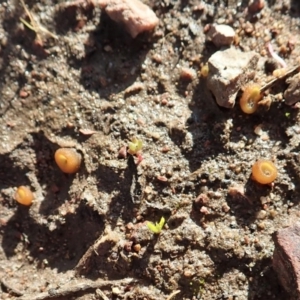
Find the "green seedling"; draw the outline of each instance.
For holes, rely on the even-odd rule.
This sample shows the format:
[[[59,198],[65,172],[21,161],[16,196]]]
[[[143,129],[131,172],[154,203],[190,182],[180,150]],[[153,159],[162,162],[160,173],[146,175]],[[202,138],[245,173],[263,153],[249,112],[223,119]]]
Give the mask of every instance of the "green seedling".
[[[132,155],[137,155],[141,151],[143,146],[143,142],[140,140],[136,138],[133,138],[128,144],[128,149],[129,147],[128,153]]]
[[[153,232],[155,234],[160,234],[161,231],[165,223],[165,218],[163,217],[162,216],[159,223],[156,222],[155,225],[153,222],[149,222],[148,220],[147,225],[147,226],[151,232]]]
[[[205,279],[201,279],[197,280],[198,279],[194,280],[189,283],[190,287],[190,289],[196,299],[201,299],[201,296],[205,290]]]

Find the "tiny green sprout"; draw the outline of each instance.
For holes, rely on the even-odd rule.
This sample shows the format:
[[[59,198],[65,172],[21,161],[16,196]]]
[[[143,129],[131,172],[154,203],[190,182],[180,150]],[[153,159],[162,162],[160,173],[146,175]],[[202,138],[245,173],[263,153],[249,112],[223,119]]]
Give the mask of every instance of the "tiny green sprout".
[[[159,223],[156,222],[155,225],[153,222],[149,222],[148,220],[147,225],[147,226],[151,232],[153,232],[155,234],[160,234],[161,231],[165,223],[165,218],[163,217],[162,216]]]
[[[205,279],[203,278],[199,278],[201,279],[191,281],[189,284],[190,284],[190,288],[194,296],[198,299],[202,298],[201,297],[201,296],[205,290]]]
[[[133,138],[128,144],[128,149],[129,147],[128,153],[132,155],[135,155],[139,153],[137,152],[140,152],[143,146],[143,142],[140,140],[136,138]]]
[[[205,280],[206,279],[202,278],[200,279],[199,280],[199,284],[201,285],[205,285]]]
[[[290,112],[286,112],[285,115],[286,118],[289,118],[290,116]]]

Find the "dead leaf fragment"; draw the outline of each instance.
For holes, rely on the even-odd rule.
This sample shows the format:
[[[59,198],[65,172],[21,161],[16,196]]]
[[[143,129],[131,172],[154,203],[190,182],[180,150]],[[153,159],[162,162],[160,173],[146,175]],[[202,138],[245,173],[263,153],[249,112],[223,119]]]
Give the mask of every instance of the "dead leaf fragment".
[[[80,129],[79,132],[84,135],[92,135],[96,133],[96,131],[89,129]]]
[[[166,182],[169,180],[164,176],[159,175],[158,174],[157,179],[162,182]]]

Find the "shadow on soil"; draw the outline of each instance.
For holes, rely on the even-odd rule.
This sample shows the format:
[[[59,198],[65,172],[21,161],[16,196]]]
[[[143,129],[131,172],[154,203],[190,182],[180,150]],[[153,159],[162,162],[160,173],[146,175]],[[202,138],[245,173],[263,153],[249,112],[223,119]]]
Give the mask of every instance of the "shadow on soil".
[[[33,218],[30,213],[30,208],[24,207],[12,200],[5,205],[16,206],[16,210],[14,215],[3,228],[3,237],[2,246],[7,257],[14,256],[17,249],[22,244],[29,253],[31,257],[41,265],[57,268],[60,272],[72,269],[87,249],[98,237],[103,229],[103,221],[99,214],[90,207],[86,205],[85,201],[79,202],[80,198],[72,200],[78,200],[77,204],[73,203],[75,207],[75,212],[66,212],[66,215],[58,219],[53,216],[58,216],[57,208],[69,198],[69,189],[74,177],[62,173],[54,163],[53,155],[58,146],[54,144],[46,138],[42,132],[32,134],[31,138],[27,142],[35,152],[35,158],[30,159],[36,159],[35,169],[35,173],[41,186],[45,187],[46,193],[40,207],[40,214],[49,217],[49,222],[38,224]],[[12,157],[10,152],[9,154],[0,155],[1,168],[0,179],[0,190],[7,188],[23,185],[31,185],[29,178],[25,175],[33,172],[28,168],[22,168],[18,167],[17,160],[22,160],[23,157]],[[54,230],[50,230],[51,219],[54,226]],[[17,148],[22,149],[24,145],[20,144]],[[80,172],[85,173],[84,167]],[[77,241],[80,236],[80,243]]]
[[[71,175],[62,173],[54,162],[54,153],[59,146],[50,141],[43,132],[31,134],[26,142],[27,148],[33,149],[35,156],[30,158],[36,161],[34,173],[39,183],[43,188],[43,197],[38,213],[49,218],[45,224],[36,222],[30,212],[30,208],[20,206],[13,199],[5,205],[16,206],[16,212],[3,228],[3,237],[2,246],[7,257],[13,257],[20,244],[25,245],[31,256],[42,267],[50,266],[52,268],[57,268],[60,272],[73,269],[86,251],[103,233],[104,225],[103,217],[81,197],[82,190],[75,198],[70,198],[70,187],[77,176],[82,179],[86,178],[87,172],[83,163],[81,168],[77,174]],[[115,228],[120,220],[126,224],[133,219],[142,197],[142,188],[133,156],[128,156],[128,167],[123,171],[116,172],[115,169],[100,165],[92,175],[99,181],[98,190],[112,195],[107,213],[110,219],[111,229]],[[22,161],[23,157],[18,157],[14,154],[13,159],[10,154],[0,155],[1,170],[0,175],[0,189],[4,189],[22,185],[33,186],[26,174],[32,173],[30,167],[25,169],[18,167],[17,159]],[[130,265],[126,259],[120,258],[114,263],[113,259],[114,255],[110,250],[111,245],[105,250],[102,259],[91,259],[106,275],[117,276],[125,275]],[[71,211],[58,218],[59,214],[58,209],[63,204],[75,208],[75,212]],[[23,149],[25,142],[17,146],[16,150]],[[96,275],[92,272],[91,277],[100,275],[97,270]],[[54,230],[50,229],[54,224]],[[66,198],[70,203],[66,203]]]
[[[279,282],[275,272],[271,266],[272,262],[270,258],[263,258],[257,261],[254,266],[250,266],[252,259],[243,258],[239,258],[233,255],[229,258],[228,253],[223,251],[219,249],[212,249],[210,250],[212,260],[215,262],[216,270],[215,274],[217,278],[221,278],[227,273],[235,269],[239,270],[239,271],[247,276],[247,278],[252,278],[252,281],[249,281],[249,293],[248,298],[249,300],[260,299],[270,299],[273,295],[273,299],[283,300],[289,298]]]
[[[63,224],[57,224],[57,228],[51,231],[47,225],[37,224],[30,215],[29,208],[18,206],[14,216],[9,220],[4,228],[2,246],[6,255],[8,258],[15,255],[15,250],[20,247],[20,243],[25,244],[25,249],[29,251],[29,255],[42,267],[50,266],[52,268],[56,268],[60,272],[64,272],[73,269],[87,249],[98,237],[103,229],[103,223],[97,212],[93,211],[82,202],[79,205],[75,213],[66,215]]]
[[[87,41],[82,41],[85,46],[85,54],[83,59],[77,59],[73,57],[68,61],[73,67],[81,69],[81,78],[80,83],[89,91],[96,91],[102,97],[107,98],[113,95],[121,92],[134,83],[140,72],[140,68],[148,52],[151,48],[154,41],[150,34],[145,33],[140,35],[134,39],[118,24],[110,19],[105,12],[97,12],[94,7],[90,6],[83,7],[69,6],[58,10],[56,17],[57,30],[61,31],[61,24],[63,24],[63,31],[73,30],[77,30],[89,20],[94,19],[95,22],[99,23],[94,31],[90,33]],[[78,18],[78,13],[81,14],[82,19]]]
[[[37,62],[47,57],[47,52],[43,46],[36,42],[36,33],[32,30],[25,26],[20,26],[21,23],[20,18],[21,18],[30,23],[30,21],[23,8],[20,2],[16,3],[15,10],[9,5],[4,15],[4,19],[2,20],[4,29],[7,33],[7,40],[2,45],[0,49],[1,62],[0,67],[0,74],[7,74],[6,68],[12,67],[10,59],[11,57],[15,58],[20,57],[26,62],[26,71],[28,72],[32,71],[32,61],[34,60]],[[18,77],[14,80],[17,82],[19,87],[14,96],[18,95],[22,88],[27,82],[25,72],[16,72]],[[6,101],[9,103],[3,103],[0,109],[0,116],[5,114],[5,113],[11,106],[12,99]],[[0,82],[0,94],[3,95],[2,90],[6,83],[3,77]],[[26,6],[29,2],[34,2],[32,1],[26,1]],[[30,10],[30,5],[28,7]]]
[[[93,174],[99,181],[98,187],[99,191],[103,191],[113,195],[110,200],[109,209],[107,214],[110,218],[110,225],[113,230],[116,226],[117,222],[121,220],[126,223],[130,222],[134,217],[134,209],[139,206],[140,200],[142,196],[142,191],[141,186],[139,182],[139,177],[137,173],[137,167],[132,156],[129,156],[127,162],[127,168],[123,171],[116,173],[115,169],[100,165],[97,169]]]

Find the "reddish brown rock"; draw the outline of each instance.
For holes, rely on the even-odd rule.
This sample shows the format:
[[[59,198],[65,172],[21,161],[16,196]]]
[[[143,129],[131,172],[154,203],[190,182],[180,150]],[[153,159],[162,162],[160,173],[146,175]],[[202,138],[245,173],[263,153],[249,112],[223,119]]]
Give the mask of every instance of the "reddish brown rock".
[[[263,9],[264,7],[264,0],[254,0],[249,4],[248,9],[250,13],[257,13]]]
[[[300,223],[296,223],[296,224],[290,227],[280,230],[274,234],[273,239],[275,244],[275,248],[273,256],[273,267],[277,274],[281,283],[286,290],[290,295],[292,299],[300,299]]]
[[[103,8],[110,18],[115,21],[122,24],[134,39],[140,32],[149,31],[155,28],[159,21],[154,12],[149,7],[138,0],[99,0],[97,1],[101,8]]]
[[[298,102],[300,101],[300,78],[299,73],[288,79],[287,82],[289,85],[287,89],[285,90],[284,95],[285,103],[289,105],[293,105]]]

